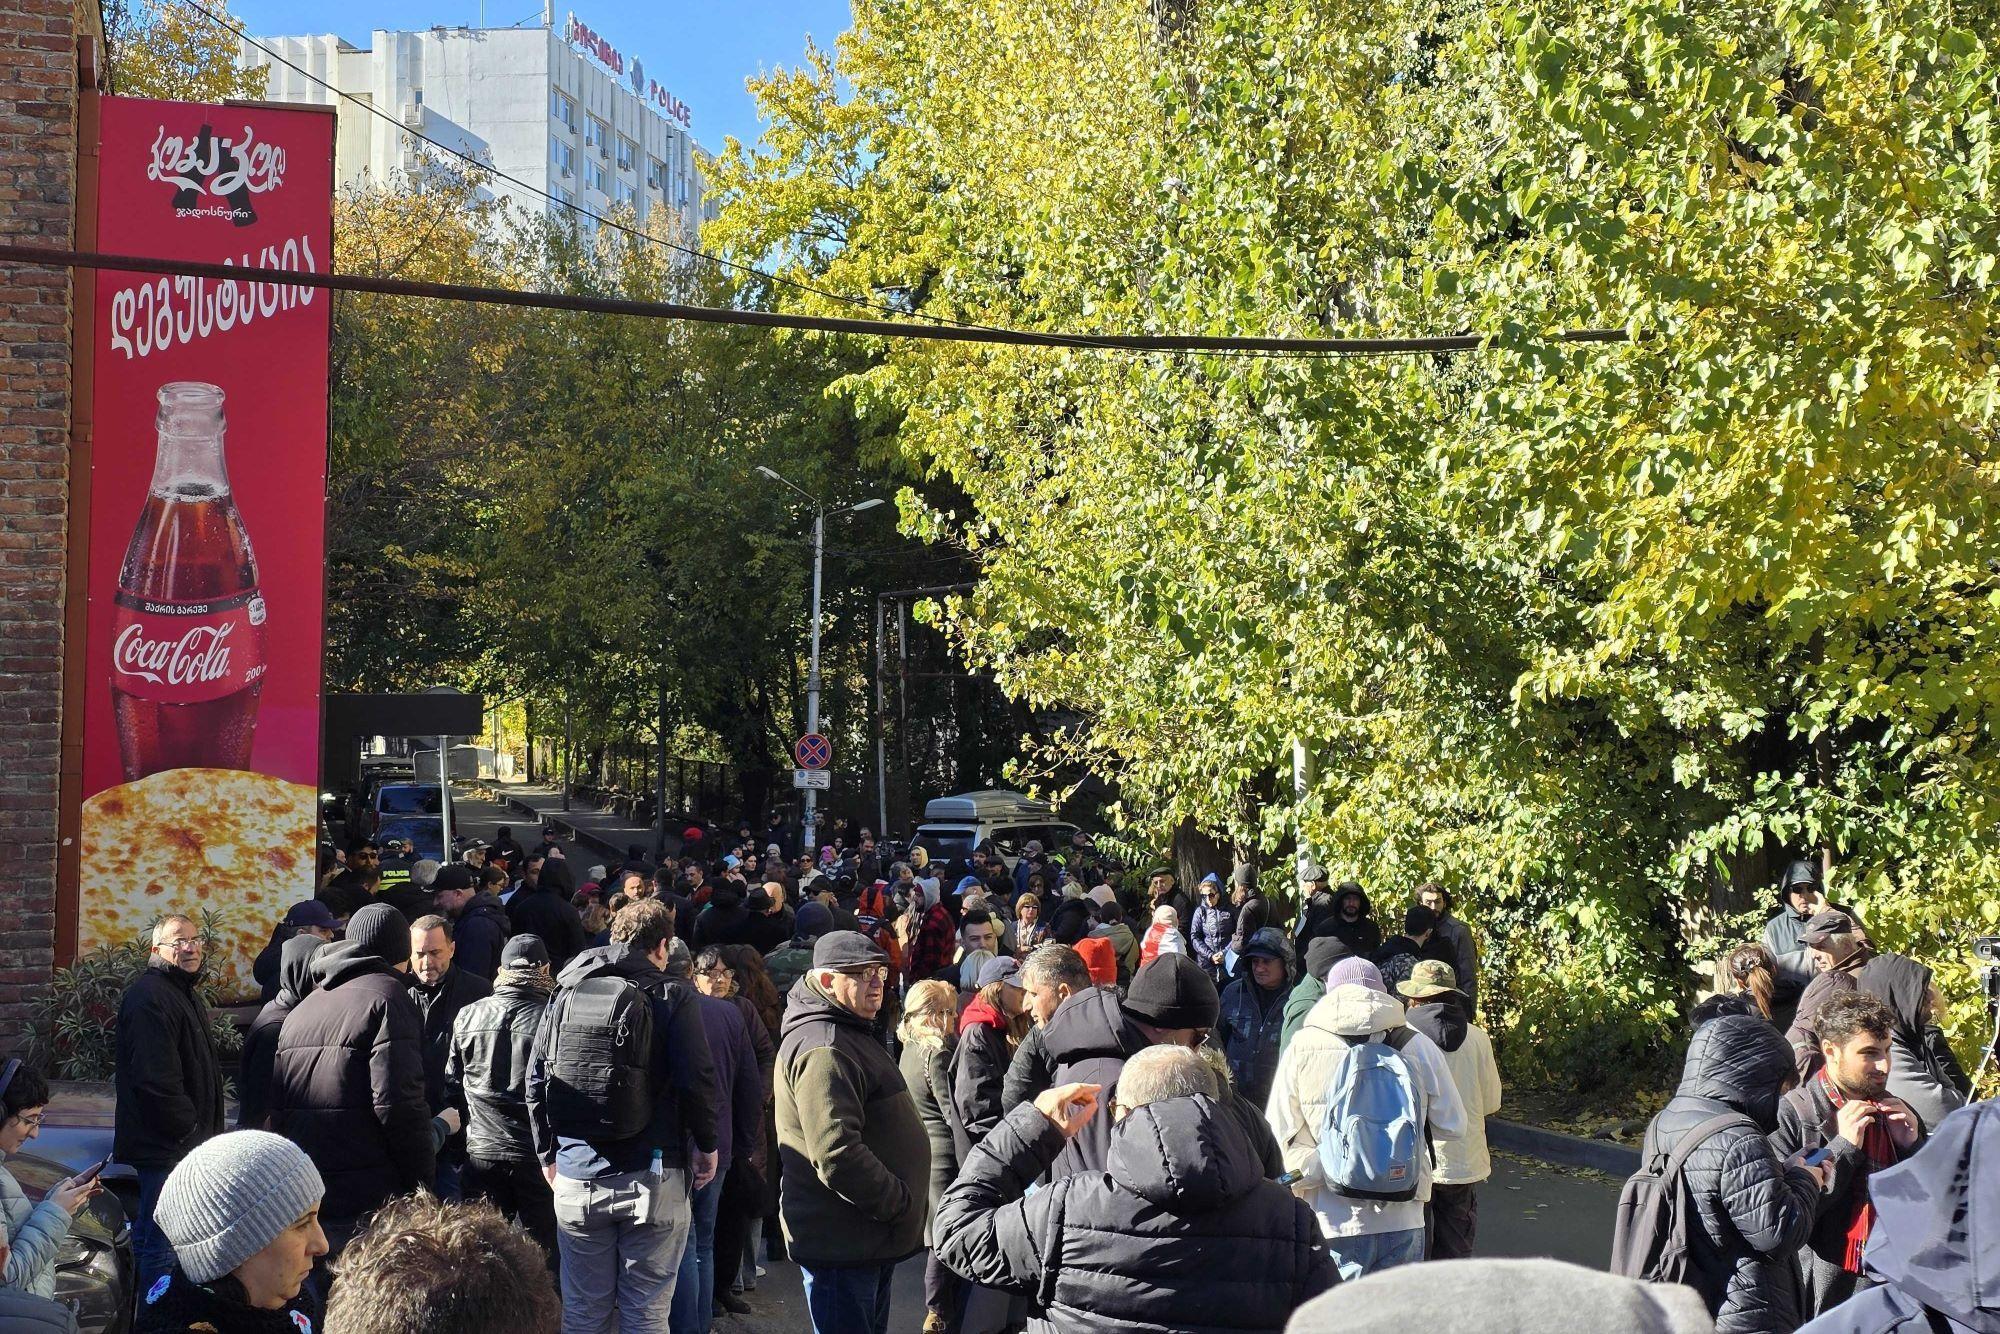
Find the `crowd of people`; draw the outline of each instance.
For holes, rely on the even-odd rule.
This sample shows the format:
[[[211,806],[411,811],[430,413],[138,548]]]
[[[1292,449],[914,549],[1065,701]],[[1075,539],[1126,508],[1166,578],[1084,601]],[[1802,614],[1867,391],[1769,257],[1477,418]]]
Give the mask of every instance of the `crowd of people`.
[[[138,1331],[451,1334],[706,1331],[718,1316],[749,1313],[764,1260],[793,1260],[818,1334],[883,1334],[898,1266],[924,1254],[923,1329],[964,1334],[1017,1330],[1400,1330],[1432,1311],[1454,1330],[1541,1329],[1558,1310],[1579,1328],[1765,1334],[2000,1329],[1990,1164],[1998,1130],[1943,1046],[1929,970],[1873,947],[1854,912],[1827,902],[1810,863],[1789,869],[1763,940],[1731,953],[1698,1010],[1680,1089],[1647,1129],[1644,1172],[1689,1210],[1671,1237],[1642,1236],[1622,1278],[1546,1263],[1477,1262],[1480,1185],[1493,1173],[1483,1127],[1502,1099],[1493,1042],[1479,1021],[1479,944],[1442,886],[1420,885],[1384,921],[1366,890],[1302,861],[1294,916],[1263,895],[1254,866],[1204,876],[1191,899],[1166,867],[1137,880],[1087,847],[1027,848],[1013,864],[983,848],[950,869],[859,837],[805,855],[776,823],[757,836],[688,829],[680,856],[651,866],[641,849],[576,876],[553,830],[525,848],[508,831],[453,864],[417,861],[384,888],[382,849],[359,839],[327,865],[318,897],[287,912],[255,970],[267,996],[243,1043],[233,1130],[200,977],[205,943],[189,917],[166,915],[119,1013],[115,1157],[137,1170]],[[0,1169],[5,1290],[47,1297],[69,1220],[100,1186],[80,1176],[32,1204]],[[39,1075],[11,1060],[0,1075],[0,1157],[34,1136],[50,1091]]]

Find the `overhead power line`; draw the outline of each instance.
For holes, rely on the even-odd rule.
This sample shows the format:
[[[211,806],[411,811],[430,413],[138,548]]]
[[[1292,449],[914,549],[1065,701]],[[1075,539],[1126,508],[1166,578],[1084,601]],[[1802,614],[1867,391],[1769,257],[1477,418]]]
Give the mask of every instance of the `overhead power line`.
[[[773,273],[640,230],[508,174],[473,155],[435,139],[410,126],[368,100],[344,91],[275,51],[195,0],[178,0],[183,7],[259,51],[273,61],[410,136],[484,173],[575,215],[629,237],[717,265],[737,273],[844,304],[893,316],[906,315],[960,328],[989,328],[983,325],[926,312],[904,312],[880,303],[816,286],[800,280]],[[1084,346],[1089,340],[1073,340]]]
[[[343,274],[250,268],[220,263],[86,252],[48,247],[0,244],[0,261],[40,266],[187,276],[234,283],[282,285],[384,295],[693,322],[891,338],[1143,353],[1262,354],[1297,356],[1366,356],[1446,354],[1481,350],[1493,342],[1486,334],[1391,338],[1324,338],[1170,335],[1088,335],[1082,338],[1038,331],[817,316],[670,302],[654,302]],[[1576,329],[1548,333],[1549,341],[1574,344],[1629,342],[1624,329]]]

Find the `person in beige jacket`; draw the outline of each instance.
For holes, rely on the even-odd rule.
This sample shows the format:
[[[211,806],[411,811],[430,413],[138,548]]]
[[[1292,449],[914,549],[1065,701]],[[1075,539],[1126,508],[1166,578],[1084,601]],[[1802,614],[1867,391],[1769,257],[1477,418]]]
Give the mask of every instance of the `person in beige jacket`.
[[[1422,960],[1415,965],[1411,977],[1396,988],[1407,1000],[1408,1025],[1429,1037],[1442,1052],[1467,1113],[1466,1133],[1458,1140],[1438,1142],[1431,1198],[1426,1210],[1426,1259],[1465,1259],[1473,1255],[1477,1218],[1477,1184],[1491,1176],[1492,1166],[1485,1133],[1485,1118],[1499,1109],[1503,1090],[1490,1039],[1468,1016],[1468,999],[1457,987],[1454,968],[1440,961]]]

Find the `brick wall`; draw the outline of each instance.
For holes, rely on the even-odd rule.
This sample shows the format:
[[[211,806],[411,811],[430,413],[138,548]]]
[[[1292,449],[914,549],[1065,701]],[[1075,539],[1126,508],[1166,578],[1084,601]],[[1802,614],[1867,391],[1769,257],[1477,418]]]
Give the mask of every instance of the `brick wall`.
[[[53,964],[56,843],[62,680],[62,635],[71,376],[71,279],[67,273],[9,267],[0,273],[0,1049],[10,1048]],[[79,16],[75,0],[0,0],[0,236],[11,242],[67,247],[72,242],[76,193]],[[81,30],[102,29],[85,10]]]

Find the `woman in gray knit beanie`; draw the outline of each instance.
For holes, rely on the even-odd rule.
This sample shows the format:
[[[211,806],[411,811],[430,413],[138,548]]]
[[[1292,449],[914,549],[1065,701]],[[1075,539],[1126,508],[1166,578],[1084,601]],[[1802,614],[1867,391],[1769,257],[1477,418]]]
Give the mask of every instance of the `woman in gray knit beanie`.
[[[135,1334],[174,1334],[195,1329],[227,1334],[317,1334],[318,1300],[305,1285],[316,1262],[329,1248],[317,1217],[325,1185],[309,1157],[288,1139],[264,1131],[244,1130],[218,1135],[202,1143],[176,1166],[163,1187],[154,1218],[174,1250],[174,1269],[142,1294]]]

